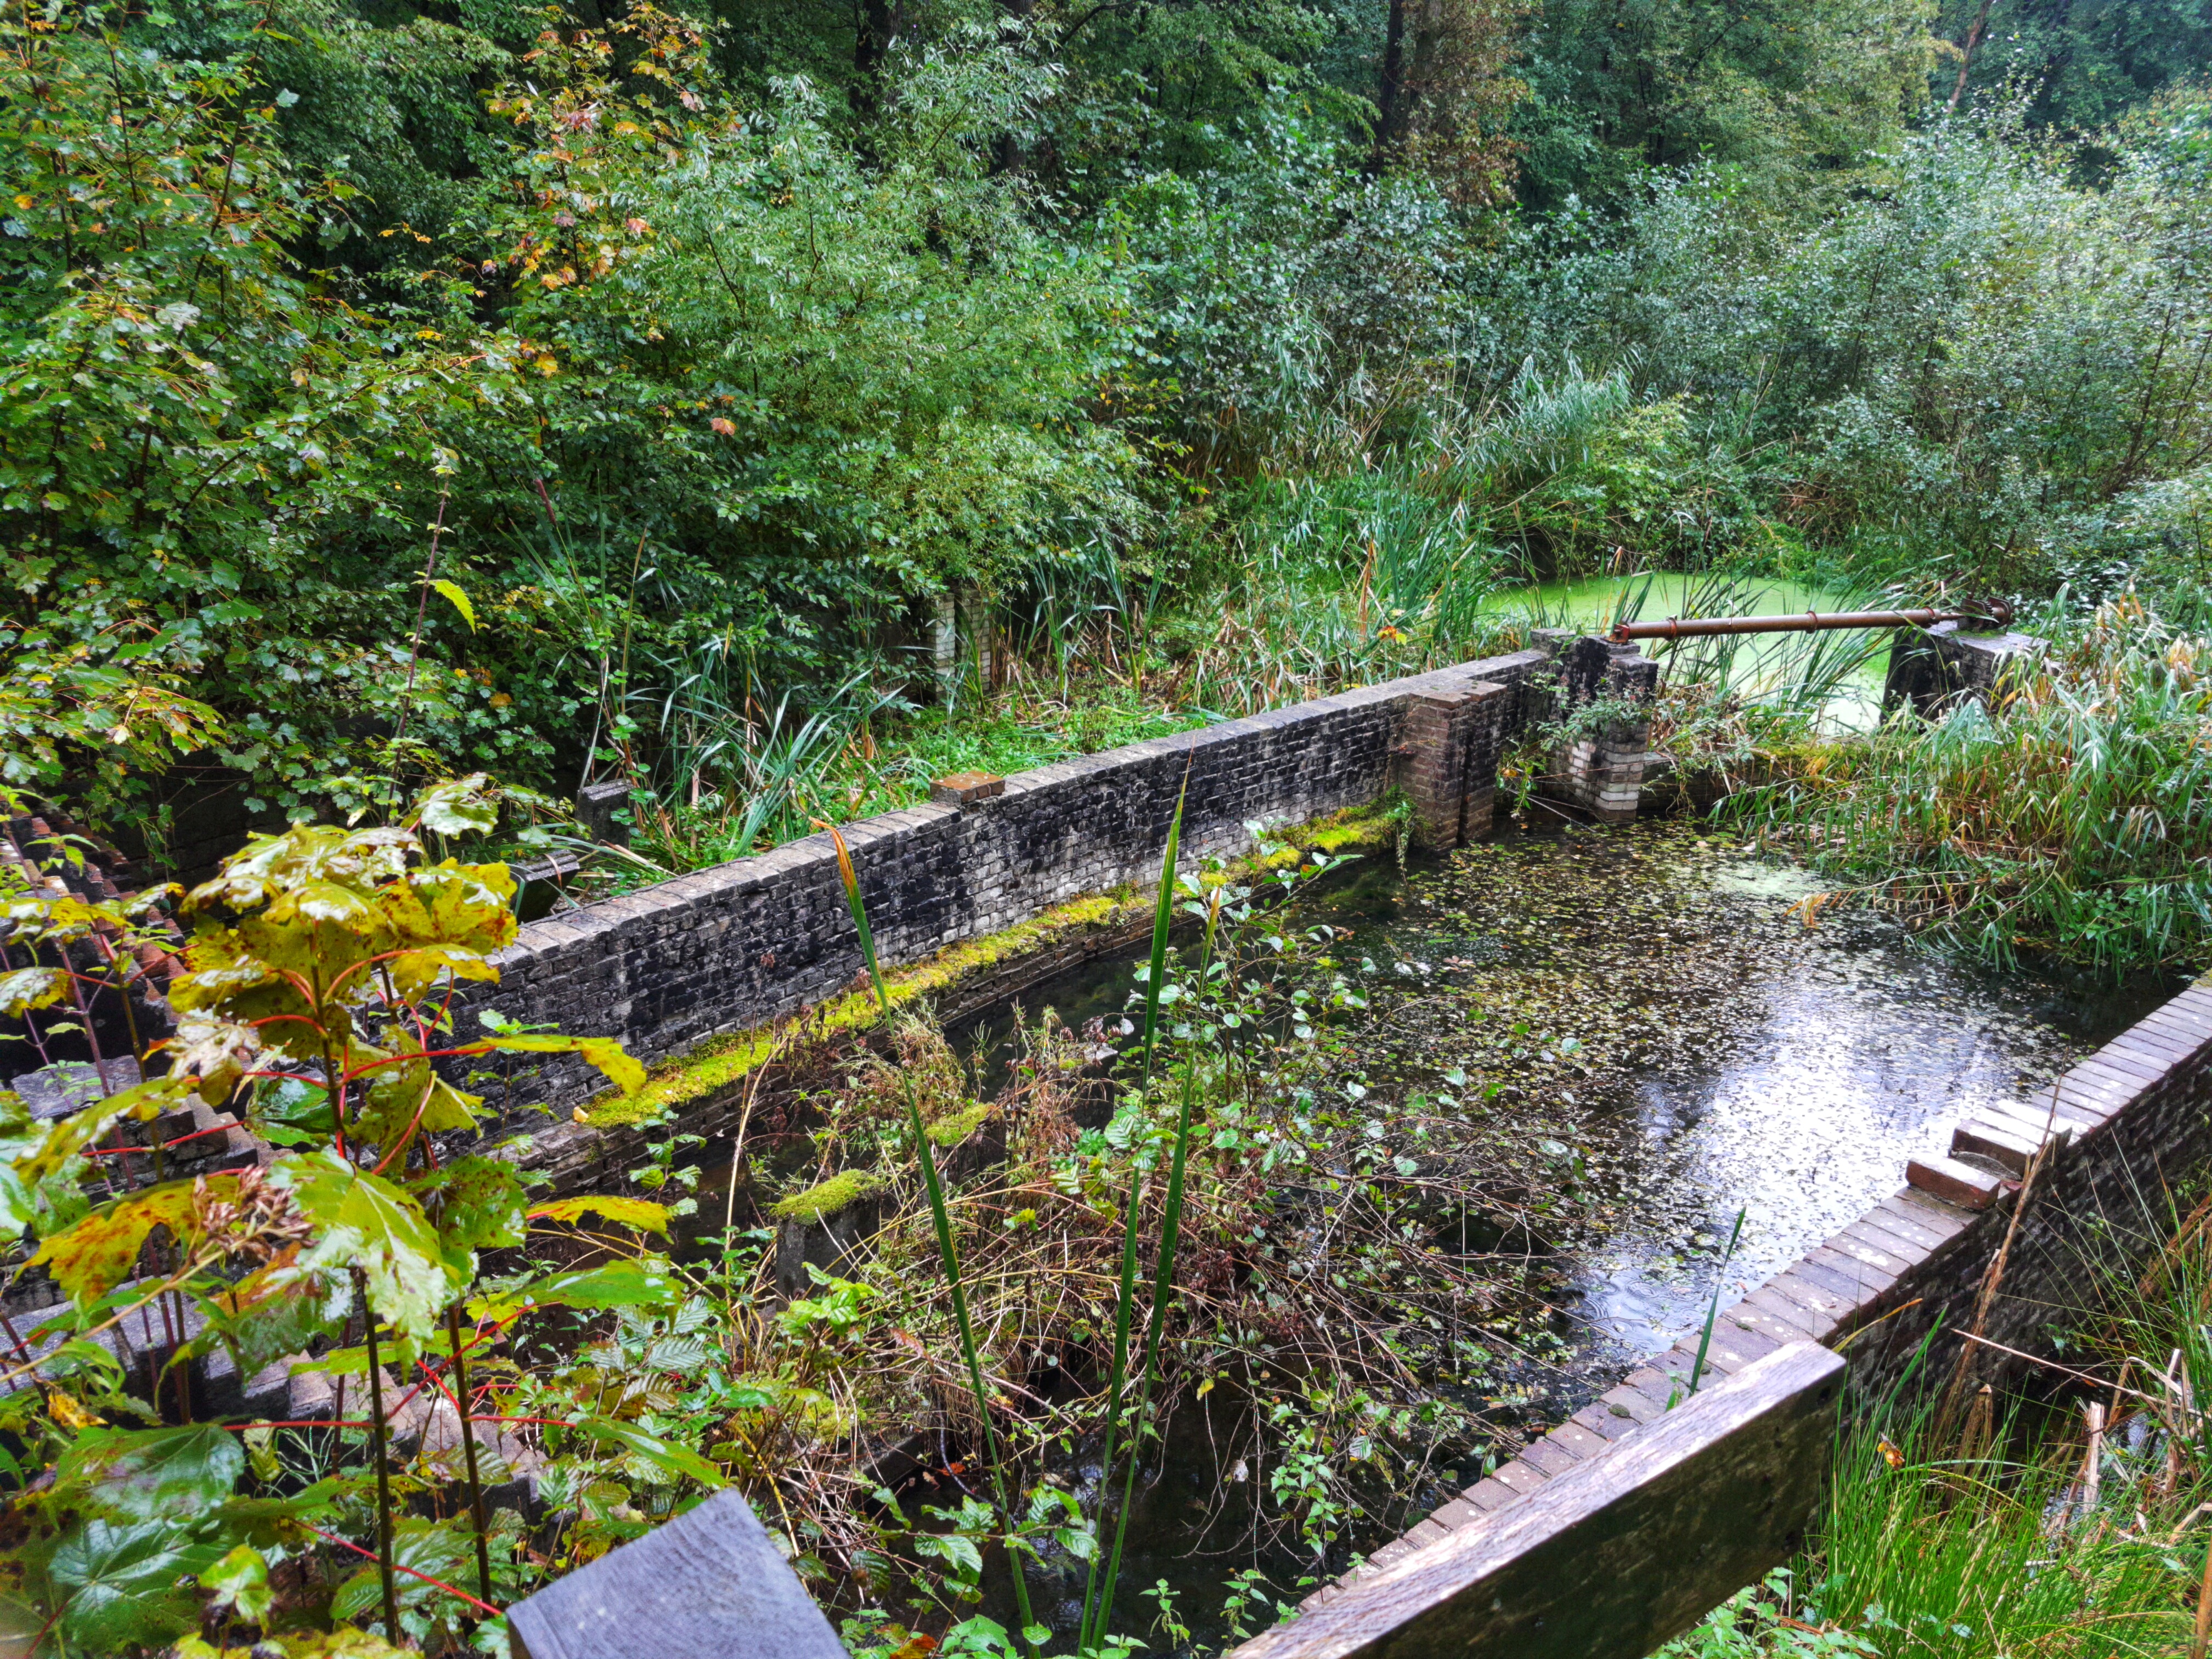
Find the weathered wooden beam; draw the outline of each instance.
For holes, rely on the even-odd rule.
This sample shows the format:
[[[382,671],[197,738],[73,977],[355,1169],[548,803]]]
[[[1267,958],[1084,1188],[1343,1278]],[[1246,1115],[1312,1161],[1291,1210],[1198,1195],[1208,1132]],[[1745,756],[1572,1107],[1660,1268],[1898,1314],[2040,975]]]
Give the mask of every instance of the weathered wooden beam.
[[[580,1569],[507,1609],[512,1659],[846,1659],[845,1649],[740,1495],[727,1490],[678,1519]]]
[[[1485,1516],[1344,1589],[1324,1604],[1237,1649],[1232,1659],[1642,1659],[1796,1550],[1823,1492],[1845,1361],[1809,1341],[1789,1345],[1717,1382],[1494,1516]]]

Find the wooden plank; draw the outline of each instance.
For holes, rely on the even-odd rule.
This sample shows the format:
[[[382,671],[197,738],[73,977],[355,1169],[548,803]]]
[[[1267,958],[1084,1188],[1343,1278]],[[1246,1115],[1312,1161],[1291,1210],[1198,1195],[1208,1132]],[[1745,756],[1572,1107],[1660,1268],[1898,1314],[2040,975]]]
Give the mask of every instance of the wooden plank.
[[[845,1659],[844,1647],[738,1492],[726,1490],[681,1517],[568,1575],[507,1610],[513,1659]]]
[[[1235,1659],[1642,1659],[1796,1549],[1823,1492],[1844,1361],[1808,1342],[1782,1350],[1714,1387],[1503,1513],[1466,1526],[1235,1650]]]

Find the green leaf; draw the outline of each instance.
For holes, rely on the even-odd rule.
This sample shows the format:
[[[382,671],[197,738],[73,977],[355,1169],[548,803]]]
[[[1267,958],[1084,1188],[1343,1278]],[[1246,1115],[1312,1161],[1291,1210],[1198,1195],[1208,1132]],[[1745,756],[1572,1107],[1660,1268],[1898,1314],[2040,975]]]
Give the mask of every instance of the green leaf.
[[[446,579],[434,579],[430,585],[433,589],[453,605],[473,632],[477,630],[477,625],[471,604],[465,592],[456,583]]]
[[[275,1601],[269,1579],[268,1564],[261,1553],[248,1544],[240,1544],[198,1577],[202,1587],[214,1593],[215,1607],[247,1622],[258,1625],[264,1622]]]
[[[291,1154],[275,1162],[268,1175],[272,1184],[288,1189],[321,1236],[298,1258],[295,1272],[342,1276],[357,1267],[364,1273],[374,1310],[398,1334],[419,1344],[431,1337],[444,1308],[465,1288],[465,1279],[447,1263],[439,1235],[413,1196],[381,1177],[357,1169],[330,1148],[313,1152]]]
[[[58,1595],[67,1597],[55,1628],[74,1650],[91,1654],[120,1653],[135,1645],[157,1646],[198,1624],[198,1598],[180,1583],[211,1565],[222,1553],[221,1545],[195,1541],[172,1521],[147,1521],[126,1527],[95,1518],[60,1543],[46,1570]]]
[[[692,1479],[716,1489],[727,1484],[726,1475],[698,1453],[686,1447],[672,1445],[630,1425],[602,1417],[589,1417],[580,1419],[574,1427],[601,1443],[613,1445],[666,1473]]]
[[[617,1224],[666,1234],[671,1217],[666,1206],[647,1200],[628,1198],[586,1195],[560,1200],[531,1207],[528,1218],[534,1221],[574,1221],[585,1213],[594,1212]]]
[[[918,1553],[945,1561],[957,1577],[971,1582],[980,1577],[982,1565],[981,1552],[975,1540],[957,1533],[944,1534],[916,1533],[912,1540]]]
[[[490,797],[489,780],[482,772],[432,785],[417,798],[413,812],[419,827],[441,836],[489,831],[497,823],[497,807]],[[474,628],[474,620],[465,595],[452,584],[441,582],[438,588],[453,599]]]
[[[393,1558],[395,1564],[447,1583],[455,1583],[473,1548],[473,1540],[455,1522],[438,1522],[411,1516],[399,1520],[394,1528]],[[331,1605],[333,1618],[350,1620],[381,1606],[380,1571],[374,1563],[366,1563],[340,1586]],[[467,1604],[409,1572],[395,1573],[395,1589],[403,1611],[429,1601],[453,1613],[466,1612]]]
[[[160,1520],[173,1524],[191,1519],[228,1498],[246,1467],[246,1455],[234,1436],[219,1426],[206,1424],[148,1430],[86,1429],[63,1453],[56,1469],[58,1485],[84,1486],[91,1507],[123,1521]]]
[[[145,1121],[190,1098],[195,1091],[193,1079],[169,1075],[135,1085],[53,1123],[35,1151],[15,1160],[14,1169],[27,1188],[59,1171],[69,1159],[98,1141],[126,1116]]]
[[[533,1309],[559,1305],[596,1311],[624,1307],[672,1308],[683,1299],[683,1286],[663,1258],[649,1257],[641,1260],[617,1259],[586,1270],[551,1275],[490,1297],[472,1297],[467,1304],[471,1317],[506,1322]]]
[[[410,1182],[410,1188],[448,1249],[475,1249],[519,1246],[525,1241],[525,1191],[514,1167],[503,1160],[473,1156],[459,1158]]]

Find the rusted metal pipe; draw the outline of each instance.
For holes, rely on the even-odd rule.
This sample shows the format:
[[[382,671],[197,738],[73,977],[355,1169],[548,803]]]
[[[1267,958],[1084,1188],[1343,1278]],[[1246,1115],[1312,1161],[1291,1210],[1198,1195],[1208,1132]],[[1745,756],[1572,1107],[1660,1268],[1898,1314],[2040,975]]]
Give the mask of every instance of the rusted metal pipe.
[[[1647,639],[1666,639],[1864,628],[1926,628],[1945,622],[1991,622],[2002,629],[2011,623],[2010,606],[1999,603],[1972,611],[1924,609],[1825,613],[1813,611],[1784,615],[1727,618],[1672,618],[1655,623],[1618,622],[1607,636],[1617,644]]]

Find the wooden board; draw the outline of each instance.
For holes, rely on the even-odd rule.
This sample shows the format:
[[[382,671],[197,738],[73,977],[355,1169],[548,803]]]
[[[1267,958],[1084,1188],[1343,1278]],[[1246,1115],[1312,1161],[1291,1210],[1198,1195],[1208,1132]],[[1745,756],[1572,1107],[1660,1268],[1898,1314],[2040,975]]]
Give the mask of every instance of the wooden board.
[[[1822,1494],[1845,1365],[1839,1355],[1802,1341],[1759,1359],[1614,1443],[1607,1452],[1556,1478],[1501,1513],[1486,1516],[1349,1586],[1301,1618],[1238,1647],[1232,1659],[1642,1659],[1795,1551]]]
[[[512,1659],[846,1659],[845,1649],[744,1502],[735,1491],[726,1491],[681,1517],[574,1571],[508,1609]]]

